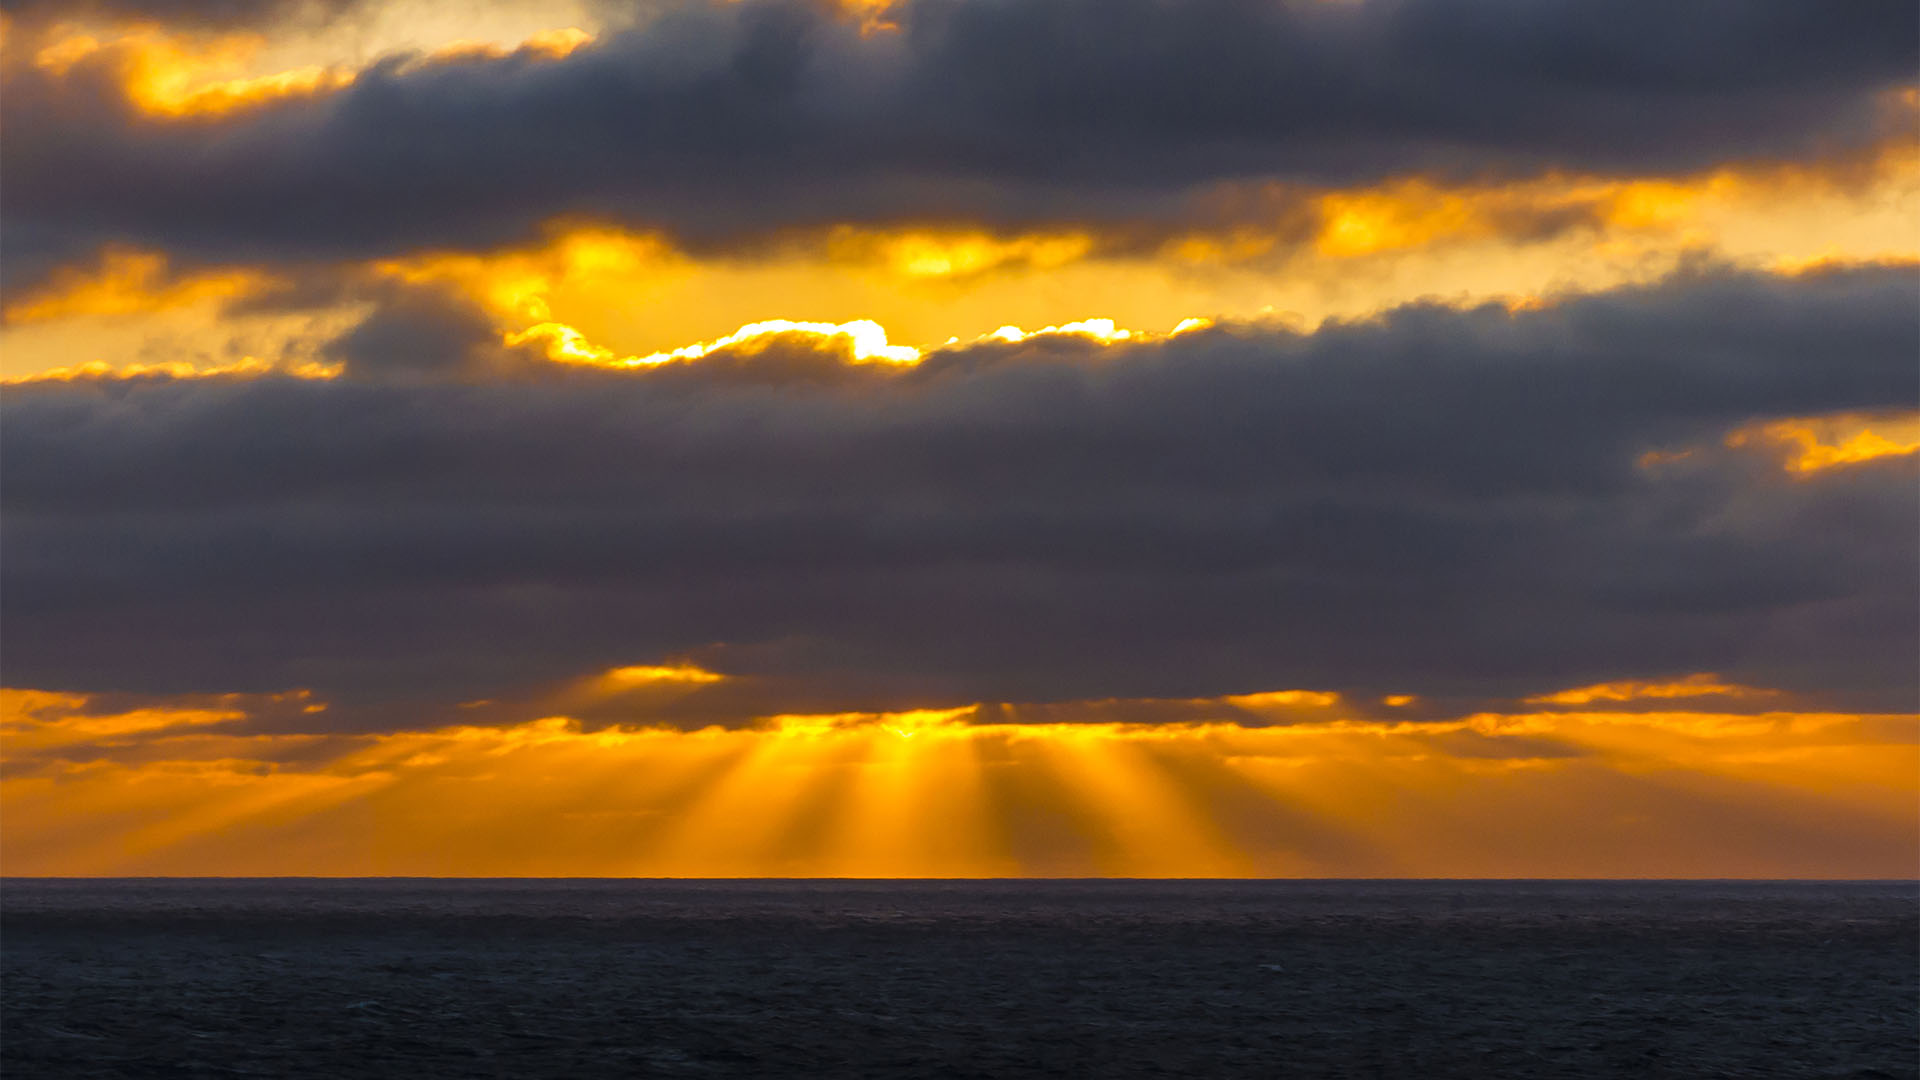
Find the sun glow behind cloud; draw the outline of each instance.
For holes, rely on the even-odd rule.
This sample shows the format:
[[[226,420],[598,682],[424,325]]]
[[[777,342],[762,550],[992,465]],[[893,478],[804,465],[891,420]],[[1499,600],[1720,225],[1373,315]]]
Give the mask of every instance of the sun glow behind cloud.
[[[530,334],[562,360],[648,364],[779,317],[797,325],[885,327],[884,349],[926,349],[992,335],[1005,326],[1068,326],[1097,311],[1120,327],[1171,326],[1187,319],[1287,318],[1303,329],[1425,296],[1463,305],[1495,298],[1524,306],[1563,294],[1653,279],[1702,256],[1792,272],[1853,261],[1920,258],[1911,223],[1920,211],[1920,154],[1901,143],[1858,163],[1718,170],[1696,179],[1601,180],[1557,176],[1505,187],[1446,187],[1424,180],[1397,181],[1316,196],[1306,232],[1284,221],[1254,222],[1141,245],[1088,230],[1004,234],[964,229],[836,227],[736,253],[685,252],[666,234],[558,219],[533,243],[484,252],[424,251],[336,267],[338,277],[453,290],[487,309],[503,334]],[[13,376],[113,357],[91,341],[137,341],[141,322],[170,326],[195,319],[207,335],[221,332],[224,305],[263,294],[280,276],[267,266],[173,267],[163,253],[122,248],[104,251],[91,267],[70,266],[8,299],[0,369]],[[312,321],[284,320],[296,334]],[[318,342],[287,342],[295,352]]]
[[[611,350],[591,343],[574,327],[548,321],[505,336],[505,343],[511,347],[532,342],[543,343],[546,356],[554,362],[616,368],[646,367],[676,361],[697,360],[721,349],[758,342],[790,333],[845,342],[852,360],[863,362],[875,361],[908,364],[918,361],[920,352],[911,346],[889,345],[885,329],[869,319],[836,324],[778,319],[749,324],[717,339],[643,356],[618,356]]]
[[[1920,766],[1913,717],[1780,712],[1576,712],[1484,714],[1439,723],[1347,719],[1328,696],[1297,691],[1246,698],[1293,708],[1292,722],[1264,728],[1231,723],[997,722],[976,709],[773,717],[745,729],[584,728],[566,717],[377,735],[271,735],[235,730],[246,703],[91,714],[83,696],[7,693],[8,777],[0,786],[7,873],[195,873],[963,876],[1118,874],[1132,876],[1337,875],[1745,875],[1910,873]]]

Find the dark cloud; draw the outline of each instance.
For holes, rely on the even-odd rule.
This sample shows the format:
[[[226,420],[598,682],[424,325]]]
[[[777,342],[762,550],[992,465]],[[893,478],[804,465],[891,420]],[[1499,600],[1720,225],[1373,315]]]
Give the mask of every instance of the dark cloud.
[[[83,61],[62,82],[23,64],[6,73],[1,177],[11,264],[22,274],[111,240],[161,247],[187,259],[264,260],[370,254],[420,246],[485,246],[528,238],[537,222],[565,213],[665,229],[693,246],[737,243],[787,228],[846,222],[970,222],[1009,228],[1073,222],[1152,232],[1220,212],[1223,186],[1265,182],[1347,183],[1418,172],[1466,181],[1568,170],[1613,174],[1680,173],[1729,161],[1841,155],[1905,132],[1885,93],[1912,82],[1920,54],[1920,13],[1904,0],[1814,6],[1783,0],[1725,0],[1677,9],[1653,0],[1382,0],[1354,4],[1244,0],[914,0],[890,11],[898,33],[870,33],[803,0],[671,8],[556,63],[529,55],[422,64],[396,57],[369,70],[349,89],[209,120],[159,124],[131,114],[104,71]]]
[[[377,305],[368,317],[323,348],[323,358],[343,364],[343,374],[352,379],[482,377],[505,375],[533,361],[532,356],[503,348],[492,320],[473,302],[446,290],[396,287],[388,284],[363,287],[361,299],[370,292]],[[268,298],[284,302],[301,299],[297,294]]]
[[[1073,337],[951,350],[908,370],[849,364],[796,338],[649,371],[475,381],[402,365],[336,381],[115,379],[10,388],[0,425],[5,675],[11,685],[153,693],[312,690],[344,705],[382,705],[381,723],[416,721],[433,703],[524,696],[612,666],[685,657],[740,677],[674,706],[689,722],[776,702],[789,709],[1208,696],[1297,686],[1447,699],[1512,698],[1615,678],[1709,671],[1846,705],[1905,708],[1915,703],[1917,497],[1911,456],[1795,479],[1767,454],[1720,445],[1728,429],[1761,418],[1920,406],[1911,266],[1775,278],[1707,271],[1522,313],[1415,306],[1306,335],[1242,326],[1106,348]],[[397,307],[348,339],[409,347]],[[1654,469],[1635,464],[1645,450],[1690,447],[1695,455]]]

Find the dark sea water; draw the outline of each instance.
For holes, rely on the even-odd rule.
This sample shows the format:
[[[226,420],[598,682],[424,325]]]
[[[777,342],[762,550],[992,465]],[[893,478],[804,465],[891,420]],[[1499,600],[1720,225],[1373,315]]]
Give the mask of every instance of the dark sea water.
[[[6,881],[0,884],[0,1077],[1003,1077],[1915,1077],[1920,1071],[1920,894],[1912,883],[1178,882]]]

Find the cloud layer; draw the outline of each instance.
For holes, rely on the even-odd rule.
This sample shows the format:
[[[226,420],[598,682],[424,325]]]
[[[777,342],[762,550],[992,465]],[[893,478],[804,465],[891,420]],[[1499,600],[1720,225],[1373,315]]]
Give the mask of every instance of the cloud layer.
[[[547,687],[620,665],[688,658],[735,678],[694,694],[687,724],[779,703],[786,710],[1218,695],[1299,686],[1468,700],[1513,699],[1611,679],[1715,671],[1736,682],[1806,693],[1835,707],[1904,709],[1914,702],[1916,497],[1911,453],[1796,475],[1765,439],[1724,446],[1728,432],[1781,418],[1911,411],[1920,399],[1911,266],[1771,276],[1709,270],[1526,311],[1415,305],[1309,333],[1240,325],[1112,346],[1068,335],[939,350],[915,366],[849,363],[844,339],[781,336],[638,371],[573,370],[521,355],[516,377],[473,377],[515,357],[434,304],[388,305],[343,341],[345,378],[112,379],[18,385],[4,399],[4,647],[12,686],[170,693],[310,689],[326,700],[420,710]]]
[[[1805,160],[1849,154],[1910,129],[1894,100],[1920,63],[1920,17],[1909,3],[1875,0],[1817,9],[1789,2],[1724,2],[1678,14],[1662,3],[1411,0],[1354,4],[1131,0],[914,0],[887,11],[895,30],[864,33],[860,22],[803,0],[679,5],[558,60],[543,52],[381,61],[343,88],[289,96],[216,116],[159,121],[129,105],[112,48],[55,73],[16,57],[5,68],[4,218],[12,275],[29,277],[111,242],[163,248],[182,259],[276,261],[371,255],[418,247],[486,247],[522,239],[555,215],[587,216],[666,232],[693,246],[741,244],[794,228],[853,223],[958,222],[1015,228],[1071,223],[1152,232],[1231,213],[1229,190],[1272,183],[1355,183],[1411,174],[1482,180],[1563,172],[1632,175],[1687,173],[1732,160]]]

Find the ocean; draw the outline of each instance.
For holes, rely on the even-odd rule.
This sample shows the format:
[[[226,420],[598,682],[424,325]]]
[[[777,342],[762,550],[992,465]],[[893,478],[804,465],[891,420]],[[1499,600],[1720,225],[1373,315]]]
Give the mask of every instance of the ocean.
[[[1195,881],[10,880],[0,882],[0,1068],[3,1077],[877,1077],[1914,1077],[1920,1074],[1920,889],[1914,883]]]

